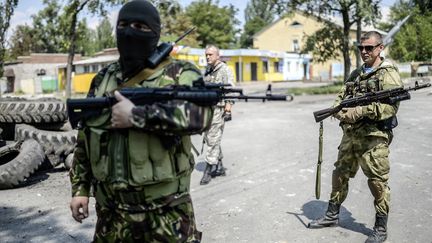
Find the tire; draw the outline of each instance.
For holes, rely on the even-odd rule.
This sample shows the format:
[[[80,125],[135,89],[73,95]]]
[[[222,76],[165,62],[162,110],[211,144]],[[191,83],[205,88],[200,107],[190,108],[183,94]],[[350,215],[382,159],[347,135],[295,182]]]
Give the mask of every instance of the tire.
[[[18,141],[29,139],[33,139],[37,141],[43,148],[45,154],[53,167],[57,166],[61,163],[65,162],[65,158],[74,151],[76,145],[77,135],[77,130],[67,131],[50,131],[40,130],[32,126],[25,124],[17,124],[15,130],[15,139]]]
[[[28,99],[12,97],[8,97],[0,99],[0,123],[25,123],[29,124],[56,123],[63,123],[67,121],[67,113],[66,106],[64,102],[58,99],[52,98],[44,98],[32,100]]]
[[[42,147],[38,142],[32,139],[21,142],[16,142],[5,146],[0,148],[0,189],[7,189],[12,188],[17,186],[33,173],[42,163],[45,157]]]

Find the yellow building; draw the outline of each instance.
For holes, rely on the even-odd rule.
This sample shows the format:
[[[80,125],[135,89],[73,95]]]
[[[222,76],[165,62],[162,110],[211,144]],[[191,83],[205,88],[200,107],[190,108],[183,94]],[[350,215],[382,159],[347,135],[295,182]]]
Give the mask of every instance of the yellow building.
[[[221,50],[221,58],[233,72],[236,82],[267,81],[267,82],[308,79],[309,75],[308,61],[311,57],[275,51],[254,50],[246,49],[239,49],[235,50]],[[117,50],[115,48],[105,50],[92,58],[74,62],[74,70],[72,80],[72,92],[79,93],[84,93],[88,92],[92,79],[98,71],[110,63],[117,61],[119,57]],[[174,58],[191,62],[200,68],[203,74],[207,64],[206,62],[204,49],[188,48],[176,47],[172,54]],[[59,80],[63,80],[65,75],[65,66],[59,67]]]
[[[299,11],[297,11],[291,15],[280,19],[267,26],[253,36],[253,47],[262,50],[271,50],[290,53],[299,53],[302,48],[305,44],[307,37],[315,33],[315,32],[323,27],[322,23],[318,22],[316,18],[312,16],[307,16]],[[329,80],[336,76],[343,76],[343,59],[342,54],[339,60],[332,60],[322,63],[312,62],[310,66],[310,75],[312,80]],[[353,25],[350,33],[351,43],[356,42],[356,26]],[[368,26],[362,26],[362,30],[365,31],[375,30],[385,35],[386,33]],[[342,27],[339,19],[334,18],[331,21]],[[356,65],[355,57],[353,52],[351,59],[351,64]]]
[[[225,62],[232,71],[235,77],[236,82],[265,81],[283,81],[284,79],[283,68],[285,53],[281,52],[260,50],[242,49],[226,50],[222,49],[220,52],[221,60]],[[204,71],[206,64],[205,53],[205,49],[187,48],[180,48],[172,55],[177,59],[190,61],[199,67]]]

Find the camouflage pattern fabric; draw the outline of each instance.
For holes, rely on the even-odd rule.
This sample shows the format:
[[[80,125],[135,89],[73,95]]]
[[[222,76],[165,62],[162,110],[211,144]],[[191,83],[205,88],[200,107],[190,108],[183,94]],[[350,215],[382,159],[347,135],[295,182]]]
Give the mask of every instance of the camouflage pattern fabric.
[[[225,102],[234,103],[228,100],[219,102],[214,108],[214,112],[210,128],[204,135],[204,141],[206,148],[207,152],[205,158],[206,163],[213,165],[217,164],[219,160],[222,160],[223,156],[221,145],[221,143],[225,122],[223,118]],[[231,71],[227,65],[223,62],[219,62],[210,72],[206,73],[204,80],[207,82],[227,84],[234,86],[234,77]]]
[[[193,210],[193,205],[188,195],[183,202],[177,205],[168,207],[164,207],[149,211],[143,212],[135,212],[125,211],[96,204],[96,210],[98,218],[94,238],[94,242],[160,242],[166,243],[187,242],[200,242],[201,238],[201,233],[196,228]]]
[[[208,68],[208,70],[205,75],[204,80],[205,82],[209,82],[223,84],[230,84],[231,86],[235,86],[234,80],[234,76],[232,72],[229,68],[226,63],[222,62],[218,62],[215,67],[211,68]],[[229,100],[225,100],[218,103],[217,106],[224,106],[226,102],[234,103],[233,102]]]
[[[340,124],[343,130],[343,136],[339,148],[338,158],[335,164],[335,168],[333,172],[332,191],[330,197],[330,201],[337,204],[341,204],[346,199],[348,192],[348,186],[349,178],[353,178],[360,167],[367,177],[370,190],[375,199],[374,204],[376,212],[381,215],[388,215],[389,210],[390,190],[388,186],[389,172],[390,168],[389,161],[389,146],[393,137],[391,130],[383,130],[381,123],[395,116],[397,112],[399,104],[392,105],[379,103],[374,103],[362,107],[362,114],[363,118],[353,124],[343,123]],[[394,88],[403,86],[396,68],[389,62],[385,60],[370,73],[363,73],[362,68],[355,70],[347,81],[336,99],[335,104],[338,104],[343,99],[360,96],[367,92]]]
[[[183,196],[189,197],[190,178],[193,168],[194,161],[190,149],[181,152],[181,161],[189,161],[187,167],[174,169],[182,169],[171,181],[159,181],[158,177],[150,178],[151,185],[144,183],[138,186],[128,184],[129,178],[120,178],[122,183],[116,183],[111,180],[98,181],[92,168],[104,167],[104,163],[112,163],[110,159],[101,159],[96,167],[90,162],[90,154],[93,148],[88,143],[88,130],[84,129],[79,130],[77,144],[74,154],[74,159],[70,174],[72,189],[72,196],[90,196],[90,188],[102,184],[107,190],[96,190],[96,200],[99,206],[98,213],[99,218],[95,237],[95,241],[99,242],[101,232],[116,232],[115,234],[107,233],[111,236],[102,242],[134,242],[134,238],[145,237],[151,237],[140,242],[192,242],[199,239],[195,226],[191,201],[180,204],[175,203],[178,199],[166,201],[170,196],[163,195],[157,196],[158,191],[170,192],[172,188],[164,188],[179,183],[178,187]],[[155,103],[150,105],[138,106],[132,110],[133,133],[137,129],[149,134],[143,137],[160,138],[160,141],[154,140],[159,144],[171,147],[160,151],[178,151],[188,147],[184,142],[190,143],[190,135],[200,133],[209,128],[212,115],[212,108],[199,106],[185,101],[174,100],[161,103]],[[172,59],[172,63],[156,72],[136,87],[165,87],[171,85],[187,85],[191,86],[193,82],[201,78],[201,73],[193,64]],[[113,63],[99,72],[92,81],[88,97],[100,96],[108,87],[100,87],[108,82],[119,85],[124,82],[120,69],[119,63]],[[114,166],[119,167],[126,172],[122,176],[131,176],[127,159]],[[174,162],[169,159],[160,161],[167,164],[159,168],[172,168],[164,174],[173,173]],[[115,196],[119,195],[131,195],[130,200],[126,202]],[[140,227],[150,227],[149,233],[142,234]],[[119,131],[108,131],[110,137],[114,137]],[[159,158],[171,158],[170,154],[160,154]],[[107,178],[118,178],[118,175],[107,174]],[[110,208],[113,214],[108,216],[106,208]],[[127,154],[130,149],[126,149],[123,154]],[[106,121],[109,128],[110,118]],[[105,202],[115,201],[112,205]],[[145,201],[145,205],[136,204]],[[104,145],[105,153],[109,152]],[[113,170],[107,170],[110,174]],[[112,219],[107,221],[105,217]],[[170,138],[167,143],[166,138]],[[134,209],[138,209],[139,213]]]
[[[218,106],[214,108],[214,114],[212,120],[210,129],[205,133],[204,138],[204,142],[206,146],[206,152],[205,161],[209,164],[216,165],[220,159],[222,161],[223,155],[221,147],[221,143],[225,122],[223,118],[224,111],[224,107],[218,107]]]

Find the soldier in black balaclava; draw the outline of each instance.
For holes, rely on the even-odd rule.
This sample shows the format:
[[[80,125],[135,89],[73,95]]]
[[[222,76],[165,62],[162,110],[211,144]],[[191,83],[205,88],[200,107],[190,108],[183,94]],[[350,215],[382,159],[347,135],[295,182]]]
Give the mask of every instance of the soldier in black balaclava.
[[[171,100],[149,104],[133,103],[119,92],[114,91],[117,102],[109,109],[105,109],[99,114],[83,120],[79,130],[73,163],[70,173],[72,188],[71,212],[73,218],[79,222],[88,217],[90,189],[93,186],[96,203],[97,222],[93,242],[200,242],[201,234],[196,227],[192,202],[189,192],[191,176],[194,166],[194,160],[190,135],[201,133],[210,126],[213,108],[200,106],[186,100]],[[135,0],[129,2],[122,7],[119,13],[116,30],[118,48],[120,55],[119,61],[110,64],[99,72],[92,81],[88,97],[102,97],[116,89],[127,88],[164,88],[176,85],[192,86],[193,82],[203,79],[199,69],[191,63],[164,57],[161,63],[151,69],[147,62],[148,58],[157,47],[161,29],[158,11],[150,2],[142,0]]]
[[[146,65],[146,61],[157,46],[160,37],[161,27],[160,18],[157,9],[150,3],[146,1],[133,1],[124,6],[119,12],[116,31],[117,41],[117,45],[120,55],[120,63],[124,79],[129,78],[141,71]]]

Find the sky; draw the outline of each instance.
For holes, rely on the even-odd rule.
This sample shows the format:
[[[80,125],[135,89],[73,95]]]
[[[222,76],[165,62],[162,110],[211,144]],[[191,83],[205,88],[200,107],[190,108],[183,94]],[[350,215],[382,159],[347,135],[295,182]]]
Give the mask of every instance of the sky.
[[[11,30],[15,28],[15,26],[20,25],[26,24],[30,25],[32,21],[30,16],[35,14],[43,8],[43,0],[20,0],[17,7],[11,20],[11,27],[9,32],[8,30],[8,34],[10,34]],[[247,0],[219,0],[219,6],[226,6],[230,4],[234,5],[238,9],[236,18],[241,22],[242,27],[244,23],[244,11],[247,4]],[[389,8],[394,4],[396,0],[382,0],[381,5],[382,13],[384,20],[389,12]],[[90,28],[95,29],[98,24],[100,20],[98,17],[83,14],[86,18]],[[113,24],[116,20],[118,11],[120,9],[120,5],[119,7],[113,9],[109,12],[109,16]],[[179,0],[179,3],[184,7],[190,4],[194,0]]]

